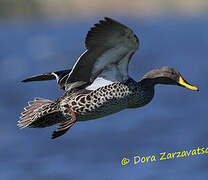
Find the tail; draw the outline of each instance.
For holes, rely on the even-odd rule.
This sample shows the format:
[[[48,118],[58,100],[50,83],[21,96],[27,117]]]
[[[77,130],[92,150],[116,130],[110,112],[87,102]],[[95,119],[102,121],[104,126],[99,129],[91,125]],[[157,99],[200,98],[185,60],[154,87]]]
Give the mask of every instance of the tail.
[[[46,99],[40,98],[35,98],[34,101],[32,101],[28,102],[29,106],[25,107],[25,111],[21,113],[21,116],[19,121],[18,122],[18,126],[24,128],[26,127],[39,128],[50,126],[54,124],[58,123],[58,121],[62,115],[60,111],[56,107],[54,102]]]

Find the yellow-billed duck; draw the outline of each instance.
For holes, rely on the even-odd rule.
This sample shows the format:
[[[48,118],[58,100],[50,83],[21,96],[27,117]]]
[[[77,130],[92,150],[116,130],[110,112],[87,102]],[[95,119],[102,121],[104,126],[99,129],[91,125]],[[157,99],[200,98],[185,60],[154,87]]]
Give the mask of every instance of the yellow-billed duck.
[[[158,84],[178,85],[189,89],[198,91],[198,88],[187,83],[177,70],[170,67],[161,67],[153,70],[145,74],[141,80],[137,82],[130,77],[128,73],[128,65],[132,56],[139,47],[139,40],[132,30],[126,26],[110,18],[106,18],[93,26],[88,33],[85,41],[86,51],[80,56],[72,69],[42,74],[23,80],[23,82],[49,80],[56,79],[60,89],[65,90],[65,93],[55,101],[51,101],[43,98],[36,98],[32,101],[28,102],[29,106],[25,107],[25,111],[23,111],[17,125],[21,127],[41,128],[50,126],[55,124],[60,123],[56,130],[53,132],[52,139],[62,135],[77,121],[83,121],[95,119],[115,113],[128,108],[136,108],[141,107],[149,103],[152,99],[154,95],[154,86]]]

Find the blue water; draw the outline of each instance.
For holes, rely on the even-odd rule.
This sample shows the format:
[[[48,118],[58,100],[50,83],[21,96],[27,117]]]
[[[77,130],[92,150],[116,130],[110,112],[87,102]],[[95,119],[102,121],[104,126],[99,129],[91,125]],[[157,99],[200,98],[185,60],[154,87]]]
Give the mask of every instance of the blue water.
[[[134,155],[143,156],[155,155],[158,160],[160,152],[171,152],[190,150],[199,147],[208,147],[207,140],[208,135],[207,106],[207,93],[208,85],[207,81],[208,55],[208,25],[206,17],[199,17],[194,19],[164,18],[144,21],[135,17],[134,19],[122,18],[116,18],[130,26],[136,33],[140,39],[141,43],[140,49],[133,57],[129,68],[130,74],[134,79],[138,80],[148,71],[154,68],[166,65],[176,68],[188,82],[200,88],[200,92],[196,92],[180,87],[160,85],[156,89],[155,97],[151,103],[139,109],[125,110],[119,113],[93,121],[77,123],[63,136],[54,140],[49,139],[55,127],[40,129],[28,129],[20,130],[16,125],[20,114],[27,102],[35,97],[40,97],[55,100],[64,92],[57,89],[56,81],[22,84],[21,80],[35,74],[59,70],[72,67],[78,57],[84,50],[84,38],[88,29],[99,20],[95,18],[87,21],[81,20],[53,22],[43,21],[21,22],[13,24],[5,21],[0,21],[0,73],[1,77],[0,102],[1,125],[0,130],[0,175],[2,180],[19,179],[33,180],[38,179],[63,179],[91,179],[110,180],[143,179],[147,180],[156,179],[162,180],[189,179],[208,179],[208,167],[207,154],[153,162],[133,164],[132,159]],[[120,162],[123,157],[131,158],[131,163],[123,167]]]

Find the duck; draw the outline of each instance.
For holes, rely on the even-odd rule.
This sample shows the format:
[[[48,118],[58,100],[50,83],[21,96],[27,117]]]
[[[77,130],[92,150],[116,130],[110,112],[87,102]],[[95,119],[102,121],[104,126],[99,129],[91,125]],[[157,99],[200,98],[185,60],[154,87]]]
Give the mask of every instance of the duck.
[[[43,98],[36,98],[32,101],[28,101],[28,106],[24,108],[25,112],[22,112],[17,125],[22,128],[43,128],[58,124],[52,135],[52,139],[62,136],[77,122],[92,120],[107,116],[111,114],[117,113],[125,109],[138,108],[146,105],[153,100],[155,86],[159,84],[180,86],[195,91],[200,91],[197,87],[188,83],[176,69],[166,66],[156,68],[146,73],[141,80],[137,81],[130,77],[128,71],[129,63],[132,57],[139,47],[139,39],[130,28],[111,18],[106,17],[92,27],[88,32],[85,41],[86,50],[77,60],[74,66],[70,69],[36,75],[21,81],[26,82],[52,80],[56,80],[60,89],[64,90],[64,94],[53,101]]]

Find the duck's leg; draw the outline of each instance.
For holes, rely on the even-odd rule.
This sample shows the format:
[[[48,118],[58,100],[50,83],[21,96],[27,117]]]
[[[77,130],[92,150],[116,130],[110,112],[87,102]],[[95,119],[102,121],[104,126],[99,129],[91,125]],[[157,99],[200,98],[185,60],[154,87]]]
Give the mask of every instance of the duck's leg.
[[[77,120],[76,121],[76,116],[75,112],[71,109],[69,111],[71,115],[71,119],[62,123],[60,123],[60,124],[57,128],[53,133],[52,135],[52,139],[54,139],[58,137],[63,135],[64,134],[74,125]]]

